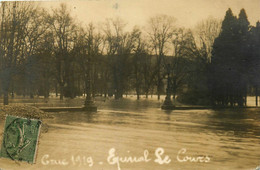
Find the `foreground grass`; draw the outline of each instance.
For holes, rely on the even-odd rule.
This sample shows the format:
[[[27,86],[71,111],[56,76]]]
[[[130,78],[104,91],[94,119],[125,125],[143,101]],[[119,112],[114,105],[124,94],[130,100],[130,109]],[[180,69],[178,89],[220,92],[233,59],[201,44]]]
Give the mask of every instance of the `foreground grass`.
[[[6,114],[7,115],[10,115],[20,117],[31,119],[38,119],[40,120],[52,118],[54,117],[48,113],[48,114],[44,112],[38,108],[33,106],[29,106],[24,104],[12,104],[14,105],[0,106],[0,121],[5,119]],[[48,130],[48,125],[42,121],[42,126],[41,131],[42,133],[46,133]]]
[[[0,108],[0,118],[6,117],[4,116],[7,115],[11,115],[26,118],[35,119],[39,119],[41,120],[47,118],[52,118],[52,116],[42,111],[38,108],[33,106],[29,106],[24,104],[14,104],[16,105],[12,105],[2,106]]]

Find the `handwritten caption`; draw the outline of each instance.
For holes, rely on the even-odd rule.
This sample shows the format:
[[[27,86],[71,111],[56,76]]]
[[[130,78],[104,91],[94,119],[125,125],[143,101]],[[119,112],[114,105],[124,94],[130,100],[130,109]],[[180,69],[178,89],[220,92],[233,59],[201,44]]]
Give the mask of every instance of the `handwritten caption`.
[[[139,156],[119,156],[115,148],[111,148],[108,152],[108,155],[105,162],[100,161],[95,163],[95,162],[92,156],[76,156],[72,155],[70,159],[53,159],[49,154],[45,154],[41,159],[41,163],[46,166],[51,165],[55,165],[66,166],[70,165],[77,166],[85,166],[92,167],[96,164],[102,165],[106,163],[110,165],[116,166],[118,170],[121,170],[121,164],[127,164],[142,163],[140,162],[146,163],[153,162],[160,165],[165,165],[169,164],[173,161],[171,157],[169,155],[165,154],[165,150],[160,147],[155,150],[154,155],[152,157],[148,150],[144,150],[143,155]],[[198,156],[191,156],[187,155],[187,148],[183,148],[178,151],[176,158],[177,161],[183,163],[187,162],[202,163],[206,163],[210,162],[210,158],[208,155]]]

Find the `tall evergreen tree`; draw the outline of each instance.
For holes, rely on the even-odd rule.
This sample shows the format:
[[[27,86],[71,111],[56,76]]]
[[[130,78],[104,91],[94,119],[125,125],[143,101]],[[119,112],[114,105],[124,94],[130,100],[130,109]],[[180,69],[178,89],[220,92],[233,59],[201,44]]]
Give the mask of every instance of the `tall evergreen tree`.
[[[241,9],[238,20],[237,45],[238,52],[237,56],[238,60],[238,70],[241,77],[240,80],[239,84],[238,84],[240,92],[243,97],[243,100],[245,106],[246,104],[247,89],[248,79],[248,71],[250,66],[249,63],[250,50],[249,45],[249,30],[250,24],[247,17],[246,13],[244,9]]]
[[[255,88],[256,104],[257,106],[258,104],[258,89],[260,85],[260,80],[259,76],[260,68],[260,23],[259,20],[256,24],[256,27],[252,27],[250,31],[250,47],[249,52],[250,50],[249,67],[249,71],[250,84]]]
[[[233,106],[237,104],[240,106],[245,105],[246,87],[246,72],[248,64],[247,60],[248,50],[248,37],[249,23],[244,9],[241,9],[238,20],[233,14],[231,9],[228,9],[225,17],[222,23],[222,27],[221,32],[219,36],[215,41],[213,46],[212,57],[211,69],[209,88],[210,86],[213,104],[223,105],[225,106],[229,105]]]

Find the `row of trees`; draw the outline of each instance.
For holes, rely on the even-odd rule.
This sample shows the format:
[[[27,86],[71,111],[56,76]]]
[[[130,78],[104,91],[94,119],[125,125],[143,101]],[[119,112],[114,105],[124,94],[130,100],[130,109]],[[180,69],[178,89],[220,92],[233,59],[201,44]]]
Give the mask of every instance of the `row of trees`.
[[[15,2],[11,3],[5,2],[1,2],[0,39],[0,61],[1,83],[1,88],[4,95],[4,103],[8,105],[8,96],[10,88],[14,94],[14,88],[17,88],[16,83],[20,83],[21,86],[27,86],[26,90],[27,90],[29,94],[33,94],[33,82],[36,76],[37,76],[35,72],[31,72],[33,68],[37,67],[36,59],[38,51],[43,42],[43,37],[45,34],[47,26],[42,24],[45,19],[42,11],[39,10],[31,5],[28,5],[28,3],[20,2],[22,3]]]
[[[258,62],[259,52],[257,44],[260,41],[256,38],[247,38],[259,36],[259,27],[250,27],[248,21],[247,30],[235,30],[246,35],[246,39],[250,40],[250,66],[251,70],[246,76],[250,73],[251,79],[245,82],[240,75],[235,76],[226,74],[227,77],[220,76],[230,64],[237,65],[237,61],[248,55],[244,52],[236,51],[237,56],[232,54],[232,49],[244,50],[245,42],[234,47],[234,43],[228,38],[236,33],[226,31],[226,25],[231,25],[227,22],[228,11],[221,28],[221,22],[213,18],[200,22],[193,30],[177,27],[175,18],[165,15],[161,15],[150,18],[145,29],[141,29],[137,26],[126,32],[126,23],[119,18],[113,19],[107,19],[99,28],[91,23],[86,26],[79,25],[75,19],[71,17],[69,9],[62,3],[59,8],[50,11],[37,7],[35,2],[2,2],[1,10],[0,43],[0,79],[1,92],[4,97],[4,104],[8,104],[8,95],[28,95],[32,97],[36,95],[42,95],[47,98],[51,92],[60,93],[60,99],[67,97],[73,98],[86,93],[86,89],[91,90],[92,96],[98,95],[113,95],[117,99],[128,93],[136,93],[138,100],[141,95],[157,94],[160,100],[160,95],[164,93],[166,76],[170,75],[170,90],[174,100],[178,96],[180,101],[195,104],[205,104],[206,100],[215,103],[228,103],[226,98],[232,98],[233,104],[240,102],[239,95],[246,96],[245,90],[250,85],[258,86],[256,67],[251,64]],[[241,88],[236,89],[228,84],[236,83],[239,79]],[[232,16],[236,22],[246,22],[242,19],[236,19],[231,12]],[[237,68],[239,74],[245,71]],[[234,48],[226,46],[223,41]],[[240,39],[234,38],[238,44]],[[244,64],[243,69],[248,68]],[[230,92],[230,88],[235,92]],[[234,31],[233,27],[229,29]]]

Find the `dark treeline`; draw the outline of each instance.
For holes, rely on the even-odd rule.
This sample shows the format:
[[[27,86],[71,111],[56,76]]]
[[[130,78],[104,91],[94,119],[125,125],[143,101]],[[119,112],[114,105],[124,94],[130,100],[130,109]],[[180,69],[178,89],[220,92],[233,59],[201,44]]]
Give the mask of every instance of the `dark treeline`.
[[[175,18],[165,15],[161,15],[150,18],[145,29],[141,29],[137,26],[126,32],[126,23],[119,18],[113,19],[108,19],[100,26],[90,23],[86,26],[77,23],[76,19],[72,17],[66,5],[61,4],[59,8],[48,11],[39,7],[33,2],[2,2],[0,13],[0,72],[1,78],[0,82],[1,94],[4,99],[4,104],[8,104],[8,97],[18,95],[33,97],[39,95],[48,98],[50,93],[55,93],[61,100],[65,97],[72,98],[86,94],[89,89],[93,98],[97,95],[113,96],[117,99],[122,98],[124,94],[136,94],[138,100],[142,94],[146,96],[156,94],[160,100],[160,94],[165,94],[166,82],[166,77],[170,76],[170,90],[173,100],[177,98],[180,102],[192,104],[236,105],[246,105],[246,96],[254,92],[257,97],[257,90],[260,82],[258,78],[260,53],[259,49],[260,37],[260,23],[253,27],[249,24],[245,11],[242,9],[237,19],[229,8],[222,23],[214,18],[209,18],[199,23],[193,30],[177,27]]]
[[[241,106],[246,106],[246,98],[253,86],[257,98],[257,89],[259,85],[259,78],[257,75],[259,74],[260,54],[259,52],[260,48],[259,43],[260,38],[259,36],[260,26],[259,21],[256,25],[256,27],[250,26],[246,13],[244,9],[241,10],[238,17],[234,16],[230,8],[226,13],[226,15],[222,23],[221,32],[219,36],[215,40],[213,46],[212,57],[212,61],[209,65],[210,76],[209,81],[210,92],[212,99],[212,104],[217,105],[232,106],[236,105]]]

